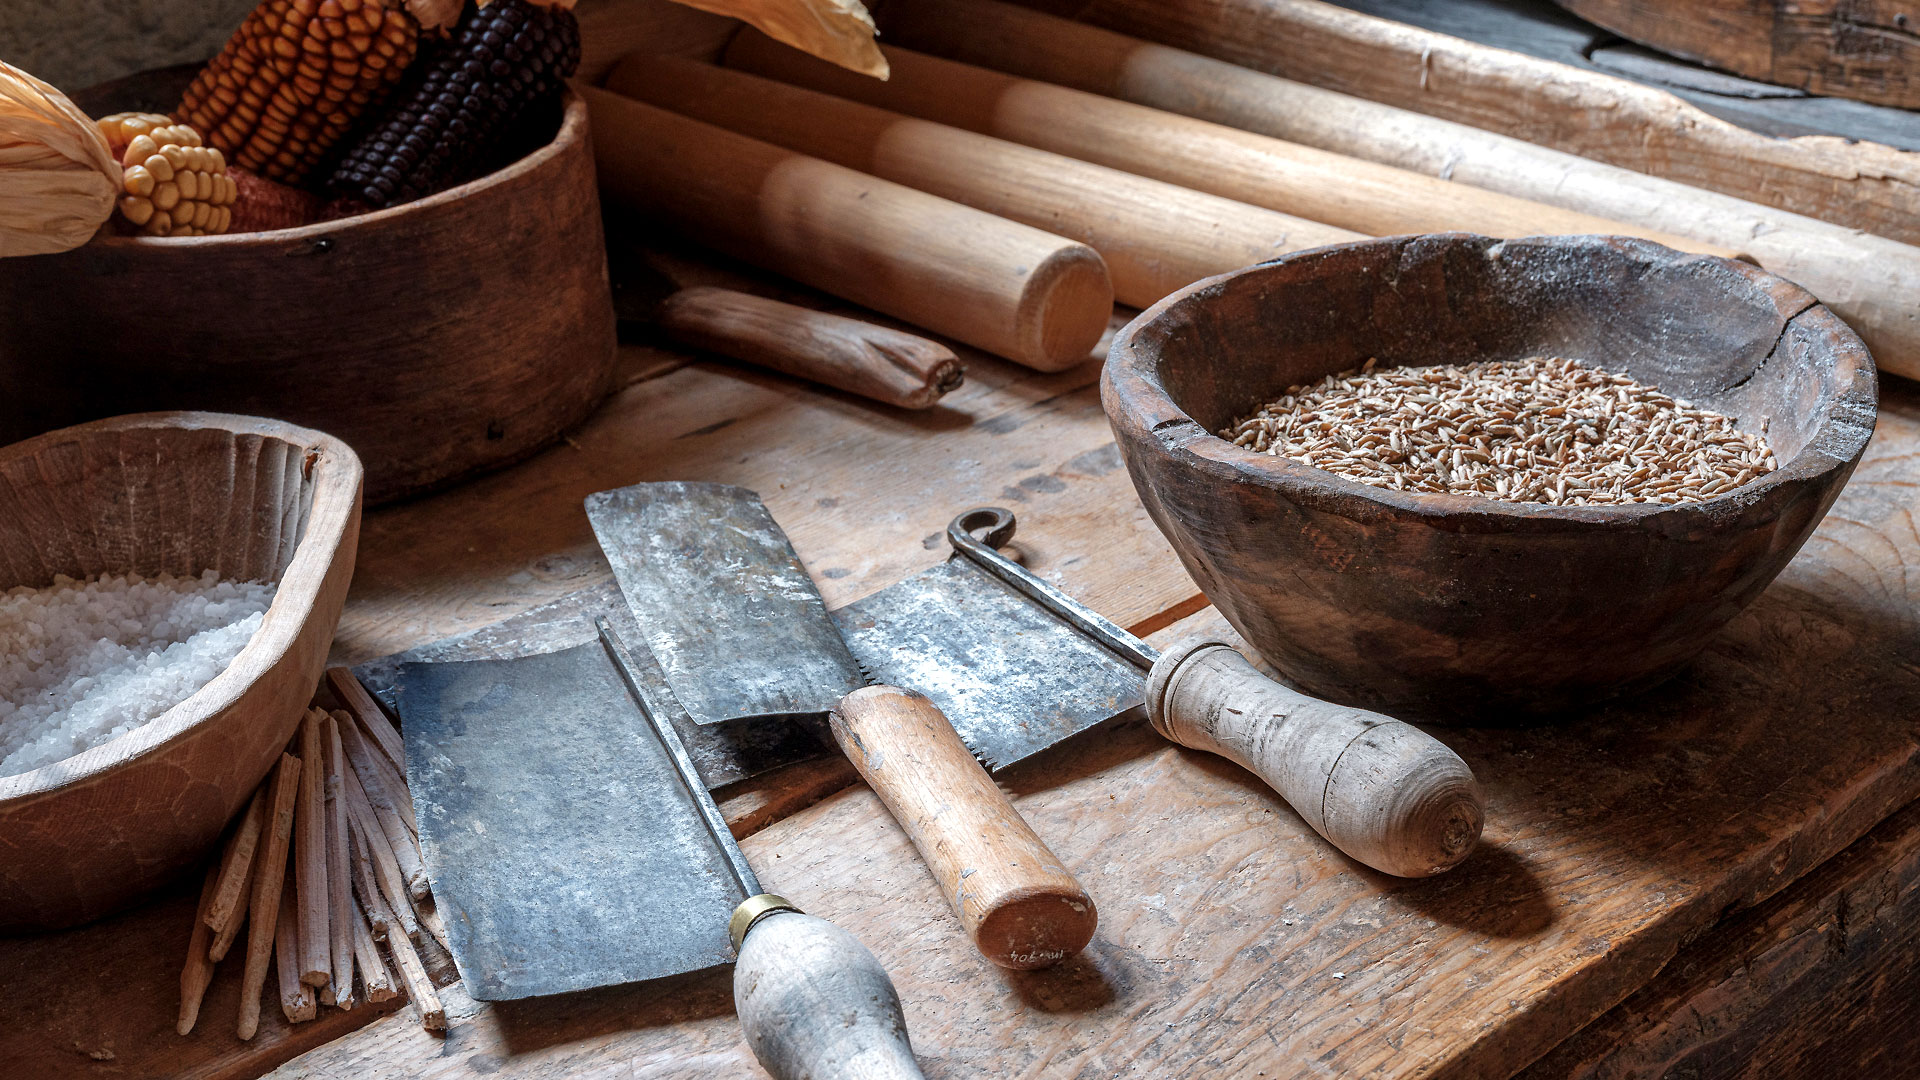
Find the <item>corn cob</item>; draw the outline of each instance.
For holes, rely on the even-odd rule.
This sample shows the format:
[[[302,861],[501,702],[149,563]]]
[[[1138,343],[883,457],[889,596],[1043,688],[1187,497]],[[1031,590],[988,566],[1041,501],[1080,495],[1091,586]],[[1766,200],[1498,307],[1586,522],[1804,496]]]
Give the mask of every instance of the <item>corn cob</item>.
[[[118,209],[123,219],[147,236],[184,236],[222,234],[228,229],[237,192],[234,180],[226,174],[226,161],[219,150],[202,145],[201,136],[189,125],[172,123],[168,117],[156,114],[120,113],[99,120],[96,125],[124,167]]]
[[[238,192],[229,229],[232,233],[276,230],[296,227],[310,223],[318,217],[319,203],[317,196],[308,191],[266,179],[230,164],[228,174],[236,184]]]
[[[570,3],[538,3],[527,0],[497,0],[467,10],[448,41],[430,43],[375,124],[348,149],[325,185],[335,199],[380,208],[407,202],[471,178],[535,104],[556,98],[580,62],[580,34]]]
[[[399,0],[263,0],[188,88],[175,115],[204,133],[208,142],[229,154],[236,164],[281,183],[300,184],[363,112],[397,81],[415,52],[420,26]]]

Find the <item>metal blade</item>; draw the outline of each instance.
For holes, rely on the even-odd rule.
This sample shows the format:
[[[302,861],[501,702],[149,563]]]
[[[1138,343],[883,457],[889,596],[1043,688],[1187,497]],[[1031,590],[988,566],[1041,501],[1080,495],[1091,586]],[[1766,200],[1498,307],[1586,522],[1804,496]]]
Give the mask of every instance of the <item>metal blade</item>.
[[[963,558],[956,558],[834,612],[850,650],[875,679],[920,691],[940,707],[965,742],[991,771],[1004,768],[1144,703],[1144,679],[1140,670]]]
[[[514,659],[401,665],[395,690],[407,746],[408,768],[432,888],[447,923],[455,962],[473,998],[498,1001],[638,981],[726,965],[733,957],[725,926],[744,893],[657,733],[643,720],[619,672],[598,640],[563,651]]]
[[[586,501],[588,515],[642,636],[656,658],[673,693],[698,725],[758,717],[823,717],[846,694],[865,684],[854,660],[826,612],[825,605],[787,539],[756,494],[744,488],[708,483],[648,483],[591,495]]]

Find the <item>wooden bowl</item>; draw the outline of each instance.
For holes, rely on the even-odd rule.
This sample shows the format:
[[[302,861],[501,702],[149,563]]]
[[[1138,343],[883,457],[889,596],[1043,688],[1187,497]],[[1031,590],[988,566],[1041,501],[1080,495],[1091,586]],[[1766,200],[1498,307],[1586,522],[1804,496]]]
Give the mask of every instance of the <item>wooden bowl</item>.
[[[318,682],[352,575],[360,516],[362,469],[354,452],[332,436],[276,421],[213,413],[173,412],[118,417],[53,432],[0,450],[0,588],[49,585],[56,574],[79,578],[108,573],[196,575],[210,568],[229,578],[278,581],[278,590],[257,632],[223,673],[150,723],[63,761],[0,780],[0,931],[54,928],[102,917],[156,887],[202,857],[280,756]]]
[[[0,443],[101,416],[163,408],[219,409],[271,417],[327,430],[355,448],[366,465],[368,499],[377,504],[529,456],[590,413],[610,386],[616,342],[586,107],[570,94],[551,143],[483,178],[392,209],[293,229],[191,238],[101,237],[71,252],[0,261]],[[121,109],[162,96],[117,83],[85,99],[113,96]],[[135,83],[178,78],[164,70]]]
[[[1416,719],[1485,721],[1565,710],[1651,687],[1680,669],[1787,564],[1832,503],[1863,452],[1875,422],[1875,369],[1858,336],[1802,289],[1745,263],[1683,254],[1645,241],[1605,237],[1491,238],[1446,234],[1374,240],[1305,252],[1196,283],[1147,309],[1115,338],[1103,380],[1103,402],[1142,501],[1209,599],[1279,672],[1307,692]],[[1294,386],[1377,359],[1385,367],[1517,358],[1543,354],[1582,358],[1735,418],[1742,431],[1766,431],[1782,464],[1777,471],[1703,503],[1565,508],[1392,491],[1235,446],[1215,434]]]

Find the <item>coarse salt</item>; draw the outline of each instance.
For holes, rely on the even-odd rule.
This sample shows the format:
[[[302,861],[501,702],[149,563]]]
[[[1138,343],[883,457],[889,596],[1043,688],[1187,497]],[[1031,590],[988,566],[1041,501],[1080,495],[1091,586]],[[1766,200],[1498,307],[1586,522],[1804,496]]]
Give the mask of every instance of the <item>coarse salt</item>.
[[[0,776],[15,775],[70,757],[144,725],[195,693],[223,671],[257,631],[276,590],[274,584],[223,581],[210,569],[198,577],[124,575],[79,581],[61,576],[45,588],[20,587],[0,592]]]

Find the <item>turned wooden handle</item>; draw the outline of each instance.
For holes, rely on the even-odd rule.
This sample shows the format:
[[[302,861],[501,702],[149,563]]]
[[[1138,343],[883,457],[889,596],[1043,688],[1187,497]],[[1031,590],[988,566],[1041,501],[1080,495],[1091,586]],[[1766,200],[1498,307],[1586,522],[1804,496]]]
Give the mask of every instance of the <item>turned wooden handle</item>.
[[[743,1032],[757,1059],[775,1080],[922,1080],[923,1075],[913,1056],[899,999],[889,977],[873,954],[849,933],[827,921],[792,910],[779,910],[753,921],[740,946],[733,979],[736,1008]]]
[[[580,86],[576,90],[588,103],[601,196],[644,213],[703,244],[870,308],[1046,372],[1087,364],[1112,315],[1113,292],[1106,266],[1093,248],[905,186],[747,137],[606,91]]]
[[[664,300],[656,314],[657,325],[680,342],[904,408],[925,409],[962,383],[965,368],[957,356],[944,345],[910,333],[723,288],[701,286],[682,289]]]
[[[850,693],[828,719],[840,747],[910,837],[981,954],[997,965],[1015,969],[1037,969],[1055,964],[1084,948],[1095,930],[1097,915],[1093,902],[963,744],[944,715],[925,696],[890,686],[873,686]]]
[[[1320,834],[1350,856],[1377,869],[1403,877],[1422,877],[1444,872],[1466,858],[1478,840],[1485,820],[1483,795],[1468,766],[1446,746],[1416,728],[1386,716],[1305,696],[1264,676],[1228,644],[1204,640],[1165,653],[1150,670],[1147,702],[1150,722],[1165,737],[1184,746],[1220,754],[1259,775]]]

